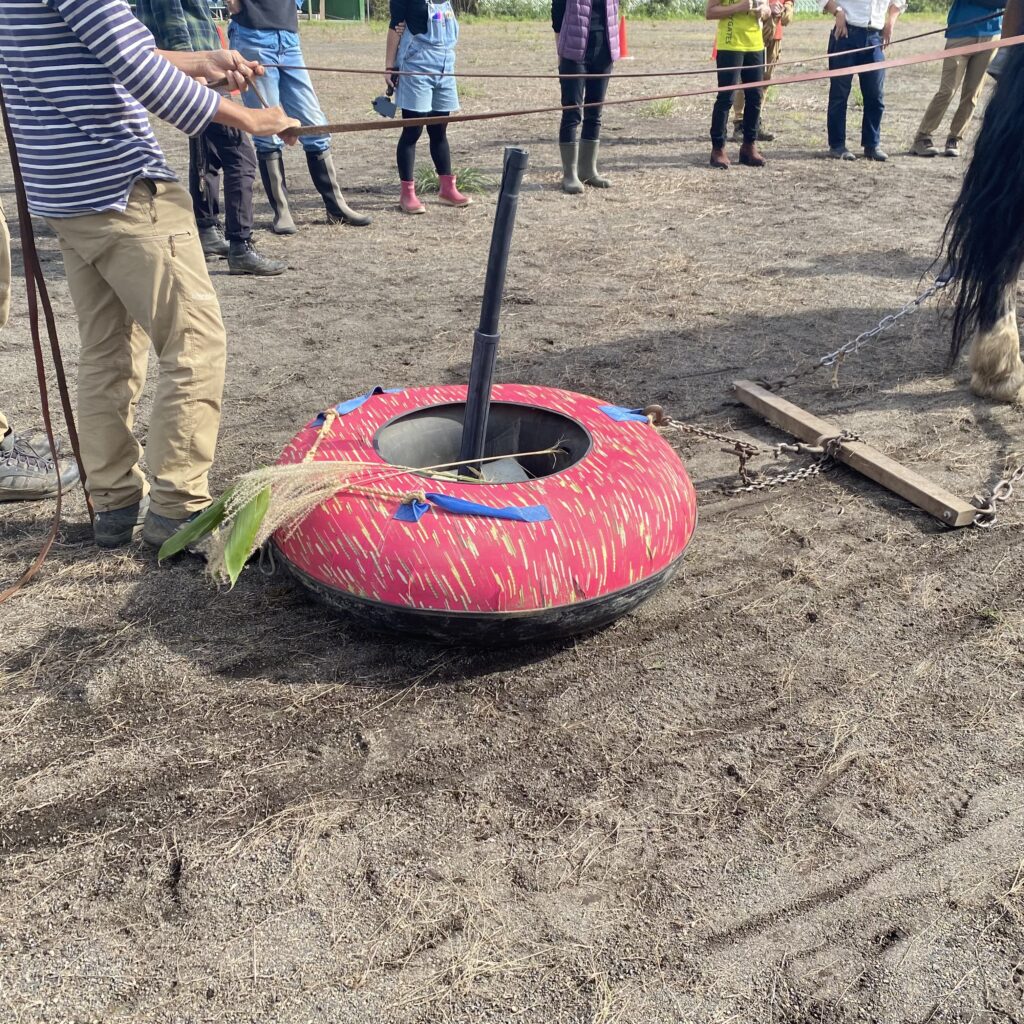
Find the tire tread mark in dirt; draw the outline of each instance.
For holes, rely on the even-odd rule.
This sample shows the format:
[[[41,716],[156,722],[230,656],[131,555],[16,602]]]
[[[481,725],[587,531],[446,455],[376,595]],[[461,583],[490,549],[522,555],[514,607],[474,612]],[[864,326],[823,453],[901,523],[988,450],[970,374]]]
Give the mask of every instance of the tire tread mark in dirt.
[[[917,844],[905,853],[896,855],[887,862],[873,865],[833,885],[826,886],[811,895],[797,899],[780,908],[751,916],[728,928],[708,933],[704,939],[713,950],[735,940],[748,938],[794,919],[799,918],[823,906],[837,902],[858,891],[879,875],[922,856],[961,843],[1003,821],[1014,812],[1008,810],[1000,813],[998,818],[980,823],[952,839],[940,842],[928,841]]]

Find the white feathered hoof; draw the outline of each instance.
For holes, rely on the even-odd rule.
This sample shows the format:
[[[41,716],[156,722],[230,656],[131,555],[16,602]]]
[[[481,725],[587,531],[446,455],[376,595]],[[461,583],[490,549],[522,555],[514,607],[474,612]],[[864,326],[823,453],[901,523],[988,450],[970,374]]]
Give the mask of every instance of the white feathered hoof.
[[[1021,359],[1020,344],[1015,313],[1007,313],[991,331],[978,334],[971,347],[968,363],[971,373],[970,391],[984,398],[1000,402],[1024,404],[1024,363]]]

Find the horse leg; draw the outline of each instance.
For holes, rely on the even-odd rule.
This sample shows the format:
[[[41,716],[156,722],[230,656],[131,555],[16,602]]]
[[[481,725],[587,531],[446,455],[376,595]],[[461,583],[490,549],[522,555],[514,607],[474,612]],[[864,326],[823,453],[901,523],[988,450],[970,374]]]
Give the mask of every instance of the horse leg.
[[[995,401],[1024,404],[1024,363],[1021,358],[1021,349],[1016,318],[1015,300],[1012,294],[1008,299],[1006,311],[990,331],[979,333],[975,338],[970,351],[968,363],[971,374],[970,388],[975,394]]]

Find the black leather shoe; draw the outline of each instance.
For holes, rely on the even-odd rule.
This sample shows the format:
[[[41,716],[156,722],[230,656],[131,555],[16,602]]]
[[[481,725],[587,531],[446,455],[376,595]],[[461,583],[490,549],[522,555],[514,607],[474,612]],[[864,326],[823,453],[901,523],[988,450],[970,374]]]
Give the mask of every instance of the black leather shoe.
[[[239,242],[231,242],[228,257],[229,271],[231,275],[278,276],[287,269],[287,264],[283,261],[271,258],[261,254],[250,240]]]
[[[199,229],[199,236],[204,254],[208,258],[222,258],[228,255],[230,246],[218,224]]]
[[[880,162],[885,162],[888,158],[887,154],[882,149],[875,147],[877,148],[864,148],[864,154],[865,158],[871,161]]]

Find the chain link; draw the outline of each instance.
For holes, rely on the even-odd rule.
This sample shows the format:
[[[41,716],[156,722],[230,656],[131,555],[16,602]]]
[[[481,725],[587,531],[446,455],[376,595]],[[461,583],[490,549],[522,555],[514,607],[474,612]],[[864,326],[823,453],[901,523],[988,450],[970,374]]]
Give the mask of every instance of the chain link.
[[[776,446],[776,454],[795,450],[803,454],[819,454],[818,460],[810,465],[783,473],[766,475],[761,479],[727,490],[729,495],[765,490],[817,476],[834,467],[841,444],[845,441],[860,441],[859,435],[843,431],[840,435],[827,439],[823,446],[816,446],[801,444]]]
[[[1004,469],[1004,474],[986,495],[975,494],[970,501],[979,509],[972,525],[987,530],[996,524],[998,517],[998,504],[1009,500],[1014,492],[1014,484],[1024,479],[1024,457],[1016,469],[1010,471],[1011,458]]]
[[[947,287],[951,278],[941,275],[927,288],[899,310],[882,318],[876,326],[864,332],[833,351],[822,355],[817,361],[804,364],[778,380],[762,382],[767,390],[776,391],[786,388],[800,380],[815,373],[824,368],[831,367],[837,370],[846,357],[856,353],[903,318],[918,309],[935,294]]]

